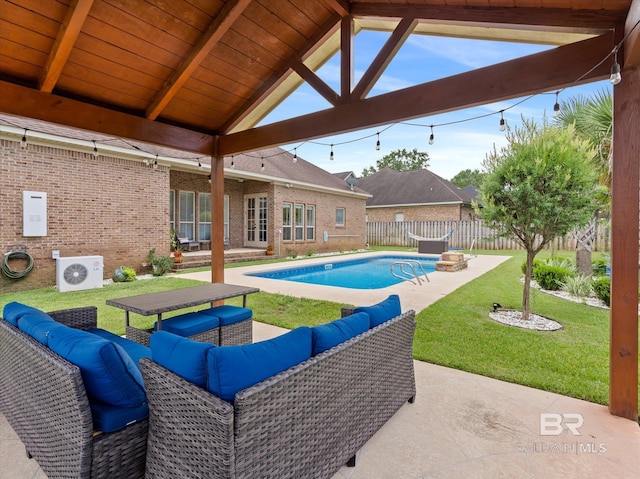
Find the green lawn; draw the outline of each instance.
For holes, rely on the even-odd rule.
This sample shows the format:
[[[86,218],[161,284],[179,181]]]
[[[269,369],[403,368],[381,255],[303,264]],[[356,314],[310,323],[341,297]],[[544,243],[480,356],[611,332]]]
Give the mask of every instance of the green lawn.
[[[609,311],[563,300],[540,292],[532,292],[532,311],[560,322],[564,329],[553,332],[532,331],[501,325],[487,316],[494,300],[506,307],[520,309],[522,290],[520,267],[524,258],[523,251],[493,252],[486,254],[507,254],[513,257],[493,270],[465,285],[417,314],[417,328],[414,345],[414,356],[418,359],[603,404],[608,403]],[[124,311],[104,304],[106,299],[154,292],[200,284],[190,279],[165,277],[110,285],[94,290],[60,293],[52,287],[33,291],[0,295],[0,309],[9,301],[20,301],[49,311],[94,304],[99,310],[99,326],[119,334],[124,334]],[[286,328],[323,323],[339,317],[342,304],[325,301],[297,298],[261,292],[248,297],[256,320]],[[155,319],[132,315],[136,327],[150,327]],[[241,298],[233,298],[228,304],[240,304]]]

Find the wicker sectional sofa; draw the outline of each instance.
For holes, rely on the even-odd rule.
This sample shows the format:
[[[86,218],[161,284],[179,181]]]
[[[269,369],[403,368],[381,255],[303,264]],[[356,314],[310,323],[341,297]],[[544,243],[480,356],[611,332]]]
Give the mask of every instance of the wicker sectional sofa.
[[[46,338],[38,336],[38,316],[31,316],[35,328],[27,333],[19,326],[25,317],[13,324],[7,318],[7,309],[5,306],[4,319],[0,319],[0,410],[25,445],[27,454],[35,459],[49,478],[139,478],[144,476],[148,422],[148,412],[144,390],[134,392],[144,400],[135,409],[132,416],[130,410],[122,412],[115,407],[115,416],[100,424],[108,424],[115,430],[106,433],[95,429],[96,415],[104,414],[109,405],[95,405],[96,400],[88,394],[89,382],[95,381],[95,377],[83,379],[83,369],[53,351],[46,343]],[[103,342],[99,334],[111,334],[97,329],[97,310],[94,306],[47,313],[54,321],[50,331],[41,327],[40,332],[53,338],[55,330],[59,338],[66,332],[80,340],[72,345],[66,344],[67,350],[83,348],[94,339],[96,343]],[[108,347],[112,352],[125,350],[110,343]],[[85,336],[97,330],[96,337],[87,341]],[[134,343],[132,353],[140,348],[149,349]]]
[[[355,465],[355,454],[403,404],[415,400],[415,384],[412,351],[415,322],[415,311],[406,311],[376,324],[372,321],[365,331],[236,393],[226,400],[211,392],[209,386],[197,385],[180,374],[185,362],[164,367],[155,360],[153,338],[162,339],[162,335],[152,337],[152,359],[141,359],[141,366],[149,402],[149,432],[146,478],[219,478],[224,479],[305,478],[330,478],[343,464]],[[307,332],[298,328],[288,333],[295,336],[294,348],[298,348]],[[219,353],[224,347],[210,349]]]

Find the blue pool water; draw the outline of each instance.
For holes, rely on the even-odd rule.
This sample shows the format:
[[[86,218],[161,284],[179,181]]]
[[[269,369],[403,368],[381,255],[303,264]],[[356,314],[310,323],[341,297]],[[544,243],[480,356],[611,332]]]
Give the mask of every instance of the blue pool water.
[[[404,281],[391,274],[391,266],[394,262],[410,260],[418,260],[427,274],[434,271],[436,259],[430,258],[421,258],[413,256],[387,255],[353,260],[335,261],[329,261],[319,264],[249,274],[252,276],[321,285],[335,286],[356,289],[375,289],[387,287]],[[419,267],[414,266],[416,273],[422,276],[422,271]],[[393,271],[400,272],[397,265]],[[411,270],[405,266],[406,271]]]

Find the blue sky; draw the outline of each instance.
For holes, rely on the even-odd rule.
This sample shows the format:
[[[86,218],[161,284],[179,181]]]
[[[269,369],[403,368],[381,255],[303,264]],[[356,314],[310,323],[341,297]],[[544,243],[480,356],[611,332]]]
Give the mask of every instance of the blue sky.
[[[505,133],[499,131],[500,110],[504,110],[504,117],[508,125],[520,125],[522,116],[541,120],[545,114],[551,119],[555,100],[555,91],[529,98],[489,104],[461,111],[415,119],[395,124],[313,140],[308,142],[281,146],[290,151],[297,147],[297,155],[330,172],[353,171],[358,175],[385,155],[397,149],[416,149],[429,153],[429,170],[449,180],[462,169],[482,169],[482,163],[487,153],[506,144]],[[394,58],[369,95],[373,96],[538,52],[552,47],[547,46],[412,35]],[[329,104],[308,85],[303,84],[264,120],[262,124],[329,108]],[[388,37],[388,33],[364,31],[357,35],[354,46],[355,78],[357,82]],[[611,86],[607,80],[586,85],[567,88],[559,94],[560,103],[576,95],[589,95],[598,90],[610,90]],[[316,73],[330,86],[339,92],[339,53]],[[428,145],[430,125],[434,125],[434,145]],[[381,149],[376,151],[377,132],[380,132]],[[334,144],[334,161],[330,160],[330,144]]]

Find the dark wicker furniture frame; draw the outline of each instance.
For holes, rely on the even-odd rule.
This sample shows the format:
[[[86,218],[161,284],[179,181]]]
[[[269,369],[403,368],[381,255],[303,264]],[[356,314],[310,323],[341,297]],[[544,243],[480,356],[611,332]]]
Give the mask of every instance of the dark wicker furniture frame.
[[[121,430],[109,434],[94,431],[91,411],[79,369],[4,320],[0,319],[0,410],[26,447],[27,454],[35,459],[49,478],[140,478],[144,476],[148,420],[137,422]],[[48,313],[56,320],[71,327],[85,329],[96,326],[98,310],[94,307],[85,307]]]
[[[237,479],[276,478],[280,479],[329,478],[343,465],[354,461],[356,453],[405,402],[413,402],[416,393],[412,351],[415,322],[415,311],[409,311],[381,325],[237,394],[233,405],[186,381],[149,359],[141,359],[141,365],[150,407],[146,478],[192,478]]]

